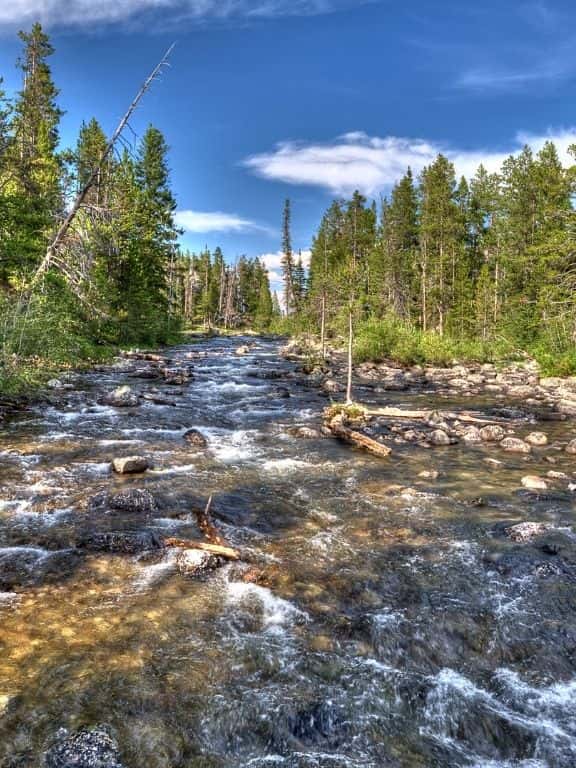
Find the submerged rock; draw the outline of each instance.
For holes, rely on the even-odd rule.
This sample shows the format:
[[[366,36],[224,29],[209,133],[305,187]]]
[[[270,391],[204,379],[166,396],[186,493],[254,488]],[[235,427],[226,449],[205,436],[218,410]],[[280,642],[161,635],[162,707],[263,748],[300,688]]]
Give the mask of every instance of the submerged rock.
[[[81,556],[75,549],[62,550],[51,552],[39,548],[27,547],[13,547],[0,550],[0,590],[10,590],[21,587],[26,587],[46,582],[53,582],[70,576],[79,564]]]
[[[63,729],[58,734],[55,742],[45,754],[44,761],[46,768],[124,768],[119,750],[118,744],[107,727],[99,726],[91,729],[82,729],[70,735]]]
[[[195,447],[203,448],[207,447],[208,441],[200,431],[196,429],[190,429],[183,434],[183,439],[189,444]]]
[[[159,549],[163,546],[160,539],[153,531],[144,530],[140,531],[116,531],[100,533],[98,532],[86,534],[78,543],[79,547],[92,551],[117,553],[132,554],[136,554],[151,550]]]
[[[112,392],[105,395],[102,400],[106,404],[115,407],[133,407],[139,405],[139,399],[129,386],[122,386]]]
[[[536,538],[549,531],[554,527],[550,524],[541,522],[526,521],[512,526],[506,529],[505,532],[508,537],[514,541],[520,543],[527,543],[531,542]]]
[[[93,512],[103,512],[110,510],[151,514],[158,511],[158,505],[154,496],[148,490],[135,489],[131,489],[114,494],[110,494],[103,491],[90,499],[89,506],[89,510]]]
[[[528,489],[533,490],[546,490],[548,486],[547,482],[542,478],[538,476],[532,475],[524,476],[521,480],[522,486]]]
[[[118,458],[113,459],[113,468],[116,473],[121,474],[132,474],[145,472],[149,467],[149,462],[145,457],[135,456],[130,456],[132,457]]]
[[[500,443],[500,445],[505,451],[513,453],[527,454],[531,453],[531,446],[523,440],[516,438],[508,437],[503,439]]]
[[[322,433],[319,429],[304,426],[288,428],[288,432],[291,436],[306,439],[318,439],[323,437]]]

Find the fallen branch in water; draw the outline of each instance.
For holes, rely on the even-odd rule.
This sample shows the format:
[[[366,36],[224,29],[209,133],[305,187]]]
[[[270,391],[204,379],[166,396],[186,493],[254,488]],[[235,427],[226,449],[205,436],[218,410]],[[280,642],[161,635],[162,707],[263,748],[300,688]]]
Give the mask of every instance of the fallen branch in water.
[[[195,513],[197,518],[198,526],[209,542],[216,545],[227,546],[224,540],[213,521],[210,515],[210,511],[212,503],[212,495],[211,495],[204,510],[197,510]]]
[[[326,423],[330,432],[336,437],[344,442],[351,444],[382,458],[388,457],[392,452],[389,447],[365,435],[346,426],[343,415],[339,414]]]
[[[193,549],[201,550],[227,559],[236,561],[241,559],[239,553],[232,548],[227,546],[191,540],[172,538],[164,539],[164,546],[172,548]]]

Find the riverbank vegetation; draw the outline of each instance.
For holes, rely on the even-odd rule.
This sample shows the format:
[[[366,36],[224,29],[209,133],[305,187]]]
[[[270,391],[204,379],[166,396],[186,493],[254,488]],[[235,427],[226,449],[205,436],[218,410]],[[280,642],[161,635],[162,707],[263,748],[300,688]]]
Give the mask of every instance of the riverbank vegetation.
[[[177,339],[184,321],[221,322],[231,327],[249,321],[263,327],[269,322],[273,308],[266,270],[256,261],[241,259],[232,267],[227,266],[220,251],[194,258],[180,252],[178,241],[180,232],[175,222],[176,201],[171,188],[167,141],[153,125],[132,145],[120,135],[109,152],[109,141],[95,117],[82,124],[74,147],[61,147],[59,129],[62,113],[49,62],[55,51],[39,23],[28,33],[20,33],[23,49],[17,65],[22,75],[22,89],[16,94],[6,94],[0,85],[0,392],[14,392],[36,385],[56,368],[102,358],[121,345],[160,345]],[[79,201],[80,205],[63,237],[57,235]]]
[[[358,361],[391,357],[405,363],[447,364],[456,358],[489,361],[529,354],[537,359],[545,371],[567,374],[576,372],[576,213],[572,203],[575,190],[575,167],[564,168],[554,144],[547,142],[536,155],[528,146],[518,155],[507,158],[498,173],[490,173],[481,165],[472,179],[458,178],[453,164],[442,154],[416,178],[409,169],[379,207],[357,192],[349,199],[335,201],[324,214],[312,246],[309,280],[302,287],[289,236],[284,236],[284,263],[286,318],[276,326],[295,331],[311,330],[323,338],[348,336],[350,326],[353,330],[353,352]],[[289,225],[289,207],[283,219]]]

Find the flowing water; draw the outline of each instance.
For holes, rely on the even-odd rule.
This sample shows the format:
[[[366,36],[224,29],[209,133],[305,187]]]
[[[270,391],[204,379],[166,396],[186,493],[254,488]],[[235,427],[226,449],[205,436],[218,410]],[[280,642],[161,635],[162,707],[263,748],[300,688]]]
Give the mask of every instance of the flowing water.
[[[552,522],[571,536],[575,514],[570,492],[562,490],[537,495],[518,490],[520,476],[547,468],[544,457],[507,457],[505,467],[491,467],[483,459],[500,455],[495,447],[397,448],[390,460],[375,459],[328,439],[305,440],[288,434],[293,425],[318,426],[326,400],[292,374],[295,366],[278,358],[278,342],[260,340],[244,358],[233,354],[241,340],[211,339],[170,350],[174,362],[194,360],[195,379],[181,389],[129,377],[129,362],[78,377],[75,389],[6,424],[0,434],[0,564],[15,561],[25,581],[0,593],[0,767],[42,766],[42,753],[58,729],[105,723],[114,727],[127,768],[231,767],[476,766],[507,768],[576,766],[576,565],[552,555],[532,557],[497,532],[524,519]],[[200,580],[177,573],[173,556],[78,554],[73,544],[90,525],[103,530],[113,521],[94,518],[87,501],[99,492],[145,487],[157,497],[160,508],[146,525],[162,535],[198,539],[193,511],[213,495],[213,514],[225,537],[268,573],[267,586],[244,582],[231,564]],[[126,383],[141,391],[158,386],[176,405],[141,404],[138,408],[118,409],[96,404],[100,394]],[[148,456],[155,467],[143,476],[127,478],[110,472],[111,457],[136,454]],[[210,444],[201,452],[187,445],[182,436],[189,427],[201,430]],[[430,398],[394,393],[395,402],[410,405]],[[573,458],[559,454],[557,469],[571,473]],[[437,481],[420,478],[420,471],[439,470]],[[549,424],[548,434],[570,431],[567,425]],[[282,380],[266,378],[266,371],[283,371]]]

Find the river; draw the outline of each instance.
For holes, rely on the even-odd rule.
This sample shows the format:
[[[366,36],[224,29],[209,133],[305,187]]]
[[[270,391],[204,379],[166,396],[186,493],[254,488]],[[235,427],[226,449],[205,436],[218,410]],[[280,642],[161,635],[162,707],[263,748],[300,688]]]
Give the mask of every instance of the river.
[[[465,766],[488,768],[565,768],[576,765],[576,564],[555,557],[534,561],[498,533],[504,526],[527,520],[552,522],[571,536],[576,516],[570,492],[536,494],[517,490],[526,466],[524,457],[512,457],[502,469],[485,462],[491,447],[400,448],[388,460],[371,457],[330,439],[301,439],[288,431],[298,425],[319,426],[326,399],[293,373],[295,364],[279,358],[279,342],[259,339],[247,356],[235,355],[235,348],[247,340],[216,338],[182,345],[167,352],[174,361],[193,364],[194,380],[180,388],[130,376],[131,361],[78,376],[73,388],[4,423],[0,433],[0,565],[12,562],[21,581],[0,591],[0,767],[40,768],[44,750],[59,729],[106,724],[114,729],[126,768],[259,767],[335,768]],[[103,530],[118,522],[96,514],[87,502],[99,492],[147,488],[159,504],[147,528],[164,537],[199,538],[192,511],[213,495],[213,516],[225,538],[268,573],[266,584],[245,583],[232,563],[204,578],[191,579],[175,570],[173,555],[78,553],[73,546],[90,526]],[[98,404],[99,395],[127,383],[139,392],[156,386],[174,405],[142,401],[138,407],[121,409]],[[112,474],[110,459],[135,454],[147,456],[154,466],[145,475],[128,477]],[[206,450],[193,449],[182,436],[195,427],[209,440]],[[394,403],[421,404],[424,396],[396,393]],[[437,481],[418,476],[423,470],[439,471]],[[574,457],[566,457],[559,469],[569,470]]]

